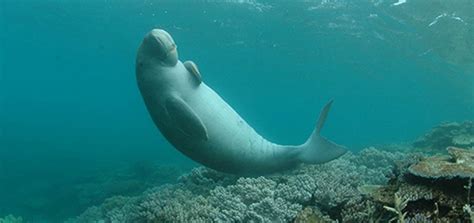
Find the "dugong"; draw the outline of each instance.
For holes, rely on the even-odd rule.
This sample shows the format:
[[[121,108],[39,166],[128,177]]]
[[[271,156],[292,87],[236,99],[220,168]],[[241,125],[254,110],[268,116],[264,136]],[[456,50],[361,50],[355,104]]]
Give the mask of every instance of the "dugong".
[[[201,74],[195,63],[191,61],[181,62],[178,58],[177,46],[172,38],[166,31],[159,29],[152,29],[144,38],[138,50],[136,60],[136,75],[138,86],[147,109],[153,121],[166,139],[178,150],[195,161],[213,169],[224,172],[242,175],[262,175],[292,168],[301,163],[317,164],[327,162],[336,158],[345,153],[347,149],[328,140],[319,134],[323,126],[331,106],[332,100],[323,108],[316,126],[314,130],[306,142],[300,145],[281,145],[270,142],[257,133],[236,111],[213,90],[203,82]]]

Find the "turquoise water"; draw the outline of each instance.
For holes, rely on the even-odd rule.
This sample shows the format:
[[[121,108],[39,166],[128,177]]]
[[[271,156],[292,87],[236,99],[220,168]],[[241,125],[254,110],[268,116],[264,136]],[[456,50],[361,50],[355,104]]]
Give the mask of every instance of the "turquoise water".
[[[409,1],[395,6],[396,1],[301,1],[294,3],[286,1],[84,1],[25,1],[2,0],[0,4],[1,44],[0,65],[0,216],[13,214],[40,221],[60,221],[78,214],[86,208],[71,201],[79,196],[68,189],[87,176],[128,166],[138,162],[154,162],[186,168],[197,165],[175,150],[161,135],[151,121],[137,88],[135,77],[135,52],[145,34],[154,27],[167,30],[176,41],[181,59],[196,62],[206,83],[219,93],[244,119],[266,138],[279,143],[297,144],[303,142],[312,131],[320,109],[332,97],[335,101],[323,134],[334,141],[349,147],[354,151],[370,145],[410,141],[440,122],[474,120],[474,7],[471,1],[436,1],[430,4],[425,1]]]

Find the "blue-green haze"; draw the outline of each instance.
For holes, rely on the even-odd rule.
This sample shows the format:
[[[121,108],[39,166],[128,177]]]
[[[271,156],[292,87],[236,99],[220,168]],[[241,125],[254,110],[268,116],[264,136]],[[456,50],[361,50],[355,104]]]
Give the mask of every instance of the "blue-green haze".
[[[135,78],[135,52],[144,35],[153,28],[166,29],[176,41],[181,60],[195,60],[206,83],[214,89],[260,133],[274,142],[298,144],[304,141],[312,130],[321,107],[333,97],[335,101],[323,134],[334,141],[348,146],[355,151],[365,146],[410,141],[440,122],[474,120],[474,9],[470,1],[438,1],[430,8],[422,1],[409,1],[400,5],[393,5],[396,1],[248,1],[73,0],[69,1],[1,0],[0,6],[0,216],[13,214],[54,221],[78,214],[82,207],[68,206],[67,196],[58,192],[74,186],[76,179],[104,169],[113,169],[136,162],[149,161],[187,167],[196,165],[169,145],[152,123],[137,89]],[[45,206],[58,208],[58,213],[44,211]]]

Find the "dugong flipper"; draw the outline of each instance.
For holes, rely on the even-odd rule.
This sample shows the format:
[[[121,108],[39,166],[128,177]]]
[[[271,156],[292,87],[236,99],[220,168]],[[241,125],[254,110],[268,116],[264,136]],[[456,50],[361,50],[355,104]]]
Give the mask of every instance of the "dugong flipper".
[[[323,163],[339,157],[347,151],[345,147],[337,145],[321,136],[320,133],[332,104],[332,100],[323,108],[315,130],[303,145],[280,145],[270,142],[262,137],[249,125],[215,92],[202,81],[202,77],[196,64],[190,61],[182,62],[178,60],[178,54],[175,43],[169,34],[163,30],[155,29],[146,35],[138,50],[136,62],[136,72],[138,85],[146,106],[154,122],[166,139],[177,149],[192,159],[208,167],[225,172],[250,175],[270,173],[291,168],[301,163]]]

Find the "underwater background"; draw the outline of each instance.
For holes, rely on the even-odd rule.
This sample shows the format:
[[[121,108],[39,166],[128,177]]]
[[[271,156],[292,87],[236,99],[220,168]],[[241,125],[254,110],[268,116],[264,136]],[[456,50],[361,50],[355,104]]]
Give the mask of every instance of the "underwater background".
[[[117,195],[138,195],[148,188],[175,181],[178,176],[198,165],[174,149],[159,132],[151,121],[138,90],[135,78],[135,61],[136,51],[145,34],[153,28],[162,28],[169,32],[177,43],[180,60],[193,60],[198,66],[205,82],[217,92],[258,132],[271,141],[284,144],[301,144],[312,131],[320,110],[326,102],[333,98],[335,102],[323,133],[328,138],[356,152],[368,146],[410,142],[443,122],[474,120],[474,2],[470,0],[398,0],[307,0],[303,1],[225,0],[220,1],[148,0],[133,1],[113,0],[75,0],[67,1],[1,0],[0,8],[0,217],[10,215],[21,216],[29,222],[60,222],[79,215],[90,206],[101,204],[106,198]]]

